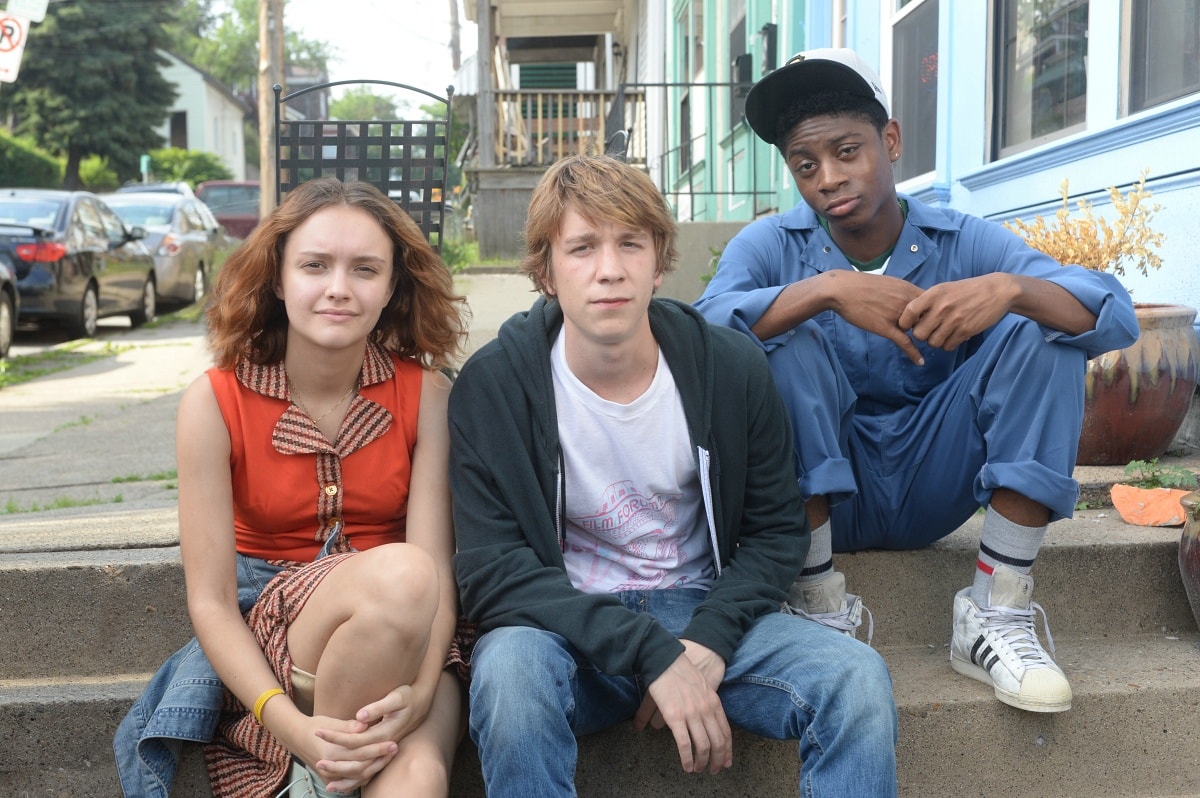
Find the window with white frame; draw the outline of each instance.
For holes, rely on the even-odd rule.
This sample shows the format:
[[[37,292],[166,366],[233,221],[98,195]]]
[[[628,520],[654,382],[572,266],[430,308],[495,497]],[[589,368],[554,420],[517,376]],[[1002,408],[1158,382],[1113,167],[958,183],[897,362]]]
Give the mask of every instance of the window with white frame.
[[[1086,117],[1086,106],[1089,0],[1000,0],[997,4],[995,63],[996,92],[995,125],[996,157],[1003,157],[1067,134],[1083,127]]]
[[[752,55],[748,52],[746,30],[747,23],[743,1],[741,7],[732,9],[731,24],[729,39],[730,69],[729,73],[730,93],[729,108],[730,112],[729,121],[731,129],[744,118],[745,100],[749,88],[748,84],[753,81],[752,64]]]
[[[1126,91],[1123,105],[1126,113],[1133,113],[1200,91],[1200,0],[1125,0],[1127,47]]]
[[[896,166],[896,179],[903,180],[934,171],[936,154],[938,67],[938,0],[899,0],[900,8],[893,23],[891,111],[902,127],[903,154]]]
[[[678,111],[677,144],[675,164],[681,177],[704,158],[704,147],[702,137],[707,133],[703,121],[705,112],[703,95],[699,92],[693,92],[692,82],[702,82],[706,66],[703,39],[705,27],[703,0],[678,0],[675,11],[675,39],[677,51],[674,74],[678,84],[673,88],[671,103]]]

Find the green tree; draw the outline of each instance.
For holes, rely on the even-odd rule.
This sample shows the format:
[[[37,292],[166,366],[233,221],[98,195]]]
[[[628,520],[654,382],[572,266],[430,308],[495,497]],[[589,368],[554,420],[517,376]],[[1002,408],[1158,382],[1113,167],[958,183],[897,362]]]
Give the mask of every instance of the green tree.
[[[332,118],[342,120],[390,120],[398,118],[395,98],[383,96],[375,93],[368,84],[348,89],[341,96],[330,103],[329,112]]]
[[[447,184],[451,189],[464,184],[463,172],[457,161],[459,154],[466,144],[471,128],[471,106],[469,101],[456,97],[452,102],[453,112],[451,116],[449,148],[447,158],[449,169]],[[446,107],[444,103],[438,102],[420,106],[421,112],[429,118],[441,119],[446,117]]]
[[[0,94],[0,104],[16,121],[16,132],[30,136],[51,153],[65,157],[64,184],[70,188],[80,187],[79,164],[87,155],[101,156],[119,176],[126,178],[136,175],[139,154],[161,143],[159,132],[177,93],[159,70],[167,64],[157,51],[168,42],[164,26],[173,23],[177,0],[141,0],[135,4],[118,0],[66,0],[52,4],[43,22],[32,25],[17,82]]]
[[[258,0],[229,0],[223,4],[221,15],[213,12],[214,0],[175,0],[179,8],[177,19],[170,29],[171,50],[252,103],[257,91],[258,45]],[[306,39],[286,30],[287,16],[285,3],[284,19],[285,31],[284,51],[285,62],[290,68],[321,76],[326,76],[333,48],[325,42]],[[259,157],[257,107],[247,115],[245,127],[247,161],[257,166]]]
[[[188,24],[195,27],[177,36],[176,46],[181,48],[179,54],[236,92],[245,94],[255,91],[258,62],[257,0],[234,0],[222,16],[212,16],[207,13],[208,2],[190,2],[185,5],[197,7],[189,12]]]
[[[177,10],[175,22],[167,26],[166,32],[170,40],[167,49],[173,53],[189,60],[195,49],[197,40],[201,39],[215,25],[218,18],[212,9],[212,0],[177,0]]]
[[[174,0],[179,7],[178,19],[169,32],[172,50],[236,92],[249,95],[255,93],[258,67],[258,0],[230,0],[220,16],[212,12],[212,0]],[[324,42],[302,38],[296,33],[287,31],[287,13],[285,4],[284,17],[285,36],[284,47],[286,64],[291,67],[320,75],[326,74],[332,51],[330,45]]]

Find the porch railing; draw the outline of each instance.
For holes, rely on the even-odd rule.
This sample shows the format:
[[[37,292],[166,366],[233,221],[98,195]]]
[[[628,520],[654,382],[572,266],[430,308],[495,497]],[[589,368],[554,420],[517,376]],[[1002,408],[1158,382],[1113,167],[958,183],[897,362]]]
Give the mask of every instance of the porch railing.
[[[635,135],[640,127],[644,132],[645,102],[643,93],[618,90],[595,91],[591,90],[557,89],[553,90],[497,90],[494,94],[497,106],[496,164],[513,166],[547,166],[557,160],[575,154],[602,154],[609,138],[623,131],[630,131],[626,160],[641,165],[646,164],[645,135]],[[643,144],[641,148],[632,145],[635,140]]]
[[[518,167],[542,167],[576,153],[601,154],[607,141],[622,130],[627,133],[625,160],[648,171],[681,220],[702,221],[753,218],[776,208],[778,191],[770,173],[776,157],[772,148],[756,138],[741,115],[748,83],[627,83],[614,90],[496,90],[496,164]]]

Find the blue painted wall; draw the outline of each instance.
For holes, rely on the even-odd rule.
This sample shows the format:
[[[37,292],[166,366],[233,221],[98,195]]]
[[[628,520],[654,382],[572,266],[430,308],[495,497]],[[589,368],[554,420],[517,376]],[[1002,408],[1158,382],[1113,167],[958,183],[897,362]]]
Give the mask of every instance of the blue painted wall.
[[[1138,302],[1179,302],[1200,309],[1200,94],[1193,94],[1134,115],[1120,117],[1120,0],[1091,0],[1089,20],[1088,101],[1086,129],[998,161],[988,159],[988,60],[992,57],[988,29],[989,2],[940,0],[937,148],[935,173],[901,183],[900,189],[933,204],[946,205],[997,221],[1052,215],[1059,205],[1058,189],[1064,178],[1069,180],[1071,196],[1091,199],[1099,216],[1111,213],[1106,191],[1110,185],[1129,186],[1144,168],[1150,171],[1148,186],[1162,208],[1156,216],[1156,228],[1167,236],[1161,251],[1164,267],[1144,278],[1132,272],[1122,278]],[[889,34],[879,0],[846,0],[845,43],[879,68],[890,49],[882,39]],[[781,25],[780,54],[832,44],[833,8],[832,0],[814,0],[806,5],[804,25]],[[776,155],[775,178],[781,208],[793,205],[800,199]],[[803,42],[788,41],[788,32],[803,30]],[[887,85],[888,69],[880,69]]]

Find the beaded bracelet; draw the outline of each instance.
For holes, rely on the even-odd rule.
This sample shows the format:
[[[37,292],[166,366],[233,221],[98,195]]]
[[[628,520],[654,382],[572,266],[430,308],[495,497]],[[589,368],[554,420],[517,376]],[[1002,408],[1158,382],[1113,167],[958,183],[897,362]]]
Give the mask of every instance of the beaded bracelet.
[[[275,687],[266,690],[258,697],[253,706],[253,714],[257,722],[262,726],[262,712],[265,705],[270,699],[277,695],[282,695],[286,693],[280,687]]]

